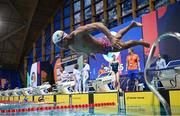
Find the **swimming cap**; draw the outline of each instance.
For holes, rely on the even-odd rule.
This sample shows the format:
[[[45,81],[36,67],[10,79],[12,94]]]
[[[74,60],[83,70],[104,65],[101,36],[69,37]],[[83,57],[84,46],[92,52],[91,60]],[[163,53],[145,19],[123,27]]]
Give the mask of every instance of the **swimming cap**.
[[[54,33],[52,36],[52,40],[54,44],[56,44],[65,38],[67,35],[64,31],[59,30],[55,32]]]

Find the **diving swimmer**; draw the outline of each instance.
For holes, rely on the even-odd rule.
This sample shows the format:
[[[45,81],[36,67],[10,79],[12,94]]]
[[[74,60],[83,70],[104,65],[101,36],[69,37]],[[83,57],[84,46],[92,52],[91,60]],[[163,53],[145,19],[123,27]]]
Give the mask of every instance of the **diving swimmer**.
[[[121,40],[123,35],[131,29],[135,27],[141,27],[142,25],[142,24],[138,22],[132,21],[131,24],[117,32],[114,36],[114,34],[112,35],[109,30],[103,23],[97,22],[93,23],[78,27],[77,29],[68,34],[61,30],[55,31],[52,37],[52,39],[53,43],[58,46],[65,49],[69,48],[77,53],[83,55],[96,57],[95,56],[96,53],[106,54],[109,52],[118,52],[135,46],[140,45],[141,45],[148,48],[149,46],[150,48],[150,44],[142,40],[139,41],[135,40],[130,40],[126,42],[122,42]],[[98,39],[94,37],[91,33],[97,30],[98,30],[102,32],[106,36],[102,39]]]

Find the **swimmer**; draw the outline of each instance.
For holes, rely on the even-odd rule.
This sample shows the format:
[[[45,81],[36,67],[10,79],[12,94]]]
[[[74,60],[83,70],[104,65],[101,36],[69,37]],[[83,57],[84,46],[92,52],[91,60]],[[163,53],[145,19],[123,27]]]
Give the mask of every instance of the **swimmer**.
[[[148,48],[149,46],[150,48],[150,44],[142,40],[139,41],[135,40],[130,40],[126,42],[122,42],[121,40],[124,34],[134,27],[141,27],[142,25],[142,24],[138,22],[132,21],[131,24],[117,32],[117,34],[114,34],[112,35],[109,30],[103,23],[97,22],[93,23],[78,27],[77,29],[68,34],[63,31],[59,30],[54,33],[52,37],[52,40],[54,44],[62,48],[66,49],[68,48],[74,51],[79,54],[94,57],[92,58],[96,58],[95,55],[95,53],[99,53],[106,54],[109,52],[118,52],[135,46],[140,45],[141,45]],[[91,32],[95,31],[99,30],[106,36],[102,39],[103,40],[97,39],[91,35]]]
[[[116,75],[115,76],[114,86],[116,89],[121,91],[120,86],[120,82],[119,77],[120,75],[118,70],[119,64],[120,63],[116,60],[116,56],[115,55],[111,56],[113,57],[113,60],[110,64],[112,72]]]

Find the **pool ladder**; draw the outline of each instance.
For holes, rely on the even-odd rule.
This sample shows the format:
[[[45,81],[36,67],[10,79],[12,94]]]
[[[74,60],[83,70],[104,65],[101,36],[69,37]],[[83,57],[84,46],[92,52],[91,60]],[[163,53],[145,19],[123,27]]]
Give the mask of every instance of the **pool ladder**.
[[[148,56],[147,62],[145,68],[144,75],[145,81],[150,90],[154,93],[162,104],[166,112],[166,115],[171,115],[171,112],[169,104],[167,102],[163,97],[156,89],[152,84],[151,84],[149,75],[148,74],[148,70],[149,70],[152,63],[151,60],[152,62],[152,58],[153,56],[155,51],[158,44],[161,40],[168,39],[172,37],[175,38],[180,42],[180,33],[174,32],[170,32],[163,34],[159,36],[153,44],[151,48],[150,52]]]

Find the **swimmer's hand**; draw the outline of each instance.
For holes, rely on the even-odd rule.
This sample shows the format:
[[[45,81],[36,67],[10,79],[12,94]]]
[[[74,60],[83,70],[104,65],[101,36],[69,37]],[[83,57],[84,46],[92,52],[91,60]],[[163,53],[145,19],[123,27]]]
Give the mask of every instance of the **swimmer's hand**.
[[[113,38],[111,41],[112,46],[120,49],[122,48],[123,44],[120,40],[119,42],[119,39]]]

